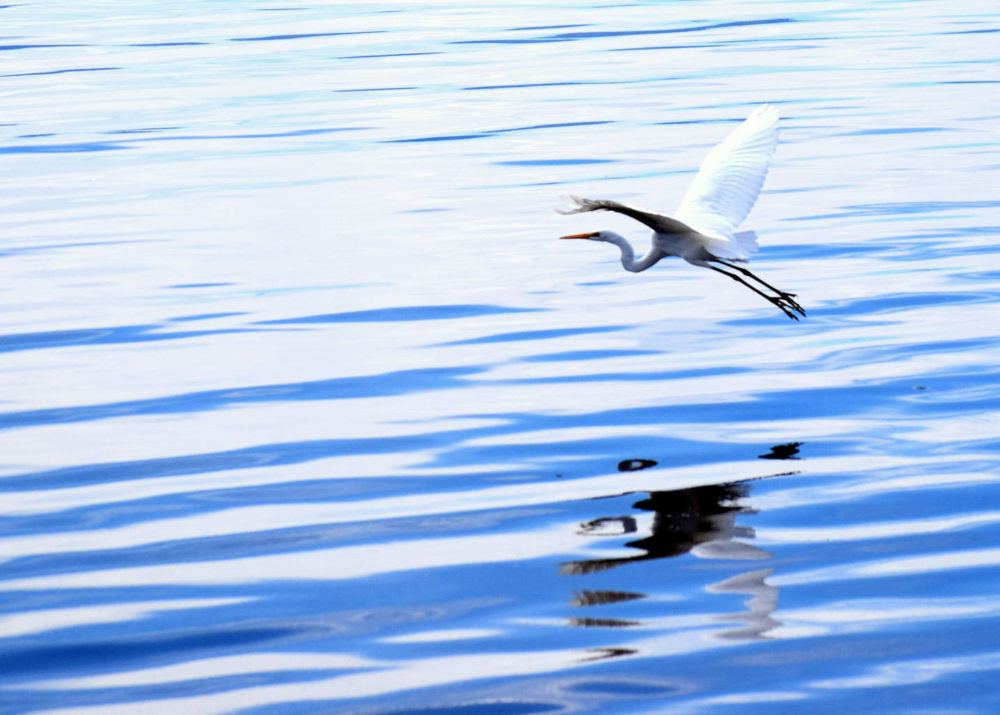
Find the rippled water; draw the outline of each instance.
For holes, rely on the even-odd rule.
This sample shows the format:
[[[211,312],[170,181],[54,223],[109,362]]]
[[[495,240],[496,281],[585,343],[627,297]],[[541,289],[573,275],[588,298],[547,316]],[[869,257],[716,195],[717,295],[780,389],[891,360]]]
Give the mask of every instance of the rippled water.
[[[1000,661],[1000,400],[997,315],[1000,298],[1000,105],[996,17],[976,2],[534,4],[272,4],[242,0],[225,3],[10,4],[0,7],[1,429],[0,711],[518,714],[560,712],[996,712]],[[764,192],[748,223],[762,239],[754,269],[800,298],[810,315],[798,324],[727,280],[672,260],[639,275],[624,274],[611,247],[554,240],[565,233],[611,227],[644,243],[645,229],[618,215],[558,216],[561,195],[580,194],[671,210],[707,150],[761,102],[780,106],[784,133]]]

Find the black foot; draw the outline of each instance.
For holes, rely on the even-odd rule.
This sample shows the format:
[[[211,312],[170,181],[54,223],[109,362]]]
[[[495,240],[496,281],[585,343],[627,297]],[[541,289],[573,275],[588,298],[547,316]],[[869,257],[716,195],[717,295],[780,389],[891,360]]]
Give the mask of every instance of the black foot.
[[[805,313],[797,304],[791,305],[786,304],[786,299],[780,297],[769,297],[768,299],[785,314],[788,318],[798,321],[800,315],[796,315],[796,311],[800,312],[804,317]]]
[[[782,304],[803,316],[805,316],[806,312],[798,302],[794,299],[796,294],[779,291],[778,293],[778,297]]]

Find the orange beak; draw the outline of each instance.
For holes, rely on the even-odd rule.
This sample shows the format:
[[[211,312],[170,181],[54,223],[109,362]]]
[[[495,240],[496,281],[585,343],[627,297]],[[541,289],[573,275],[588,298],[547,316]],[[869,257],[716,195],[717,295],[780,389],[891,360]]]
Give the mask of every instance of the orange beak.
[[[589,232],[587,233],[583,233],[564,236],[560,237],[560,239],[585,239],[592,238],[598,234],[595,232]]]

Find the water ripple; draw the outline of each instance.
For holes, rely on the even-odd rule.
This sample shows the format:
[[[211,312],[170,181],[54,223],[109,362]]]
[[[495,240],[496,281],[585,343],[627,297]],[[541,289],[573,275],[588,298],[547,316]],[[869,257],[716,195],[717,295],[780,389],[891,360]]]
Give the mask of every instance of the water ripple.
[[[760,4],[731,9],[692,3],[598,6],[571,4],[426,6],[220,4],[143,4],[109,14],[105,6],[3,5],[6,92],[0,152],[4,156],[0,368],[4,384],[0,535],[0,698],[11,712],[484,712],[857,712],[994,711],[1000,484],[1000,373],[996,366],[998,113],[985,105],[996,62],[994,17],[969,0],[915,10],[912,4],[796,5],[794,17]],[[557,240],[577,219],[554,214],[559,185],[670,211],[705,155],[752,107],[767,101],[781,107],[783,134],[765,188],[746,226],[762,235],[761,272],[801,293],[810,315],[795,325],[737,287],[662,265],[636,276],[623,274],[612,253],[568,255]],[[607,227],[637,235],[638,227],[606,215]]]
[[[186,393],[164,397],[60,408],[0,413],[0,428],[16,428],[37,425],[99,420],[126,416],[199,412],[258,402],[370,398],[407,394],[418,391],[437,390],[461,386],[463,377],[483,372],[484,367],[465,367],[404,370],[374,375],[346,378],[335,378],[295,383],[282,383]]]

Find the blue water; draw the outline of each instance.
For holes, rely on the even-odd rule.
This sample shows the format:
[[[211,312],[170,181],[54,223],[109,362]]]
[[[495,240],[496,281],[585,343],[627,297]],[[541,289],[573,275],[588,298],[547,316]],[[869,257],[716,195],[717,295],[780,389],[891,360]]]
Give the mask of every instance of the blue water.
[[[0,712],[90,713],[694,713],[996,713],[1000,652],[1000,332],[1000,105],[996,15],[971,0],[857,4],[752,2],[283,4],[239,0],[223,3],[29,3],[0,6],[0,381]],[[644,244],[647,230],[619,215],[554,213],[570,193],[672,211],[707,150],[764,101],[780,107],[783,135],[762,196],[745,226],[761,238],[753,270],[799,297],[809,316],[797,323],[724,278],[673,260],[627,275],[612,248],[555,238],[608,227]]]

